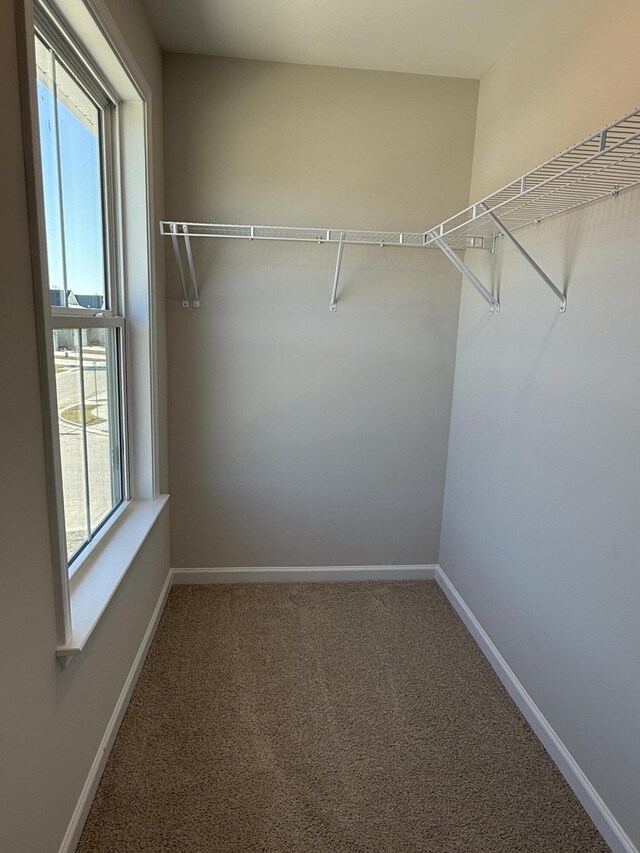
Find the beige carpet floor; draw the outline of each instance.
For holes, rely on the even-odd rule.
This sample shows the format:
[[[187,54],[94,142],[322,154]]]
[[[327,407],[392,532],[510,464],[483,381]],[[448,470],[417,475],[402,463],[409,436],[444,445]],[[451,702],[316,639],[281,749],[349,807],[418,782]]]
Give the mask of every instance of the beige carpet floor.
[[[184,586],[173,589],[102,779],[77,853],[254,853],[453,853],[460,851],[584,853],[609,850],[434,581],[397,583]]]

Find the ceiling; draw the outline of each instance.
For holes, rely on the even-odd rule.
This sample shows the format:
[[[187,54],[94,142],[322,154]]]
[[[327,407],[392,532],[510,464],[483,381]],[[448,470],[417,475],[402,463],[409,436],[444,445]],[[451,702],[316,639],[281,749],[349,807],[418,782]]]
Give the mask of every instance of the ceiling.
[[[481,78],[526,24],[527,20],[542,4],[543,0],[378,0],[180,0],[142,0],[162,48],[169,51],[342,67],[474,78]]]

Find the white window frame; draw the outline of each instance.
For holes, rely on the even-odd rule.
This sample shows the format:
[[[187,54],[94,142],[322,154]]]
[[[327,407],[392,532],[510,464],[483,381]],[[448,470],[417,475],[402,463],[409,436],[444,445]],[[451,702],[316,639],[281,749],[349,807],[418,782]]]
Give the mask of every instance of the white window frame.
[[[121,187],[118,144],[118,107],[117,98],[96,70],[91,61],[72,40],[72,35],[62,29],[60,22],[39,2],[35,7],[35,36],[53,51],[56,58],[85,91],[100,111],[102,125],[100,136],[100,163],[102,183],[102,214],[104,282],[104,307],[99,309],[49,306],[51,331],[66,329],[83,331],[93,328],[118,330],[114,366],[117,376],[117,388],[111,388],[117,392],[117,423],[112,424],[118,431],[117,439],[119,451],[118,467],[121,494],[120,498],[94,530],[92,525],[89,492],[86,498],[87,539],[67,561],[70,580],[85,567],[85,555],[107,526],[111,518],[129,498],[127,401],[125,340],[126,330],[124,312],[123,271],[120,266],[122,234],[121,227],[122,216],[120,208]],[[89,489],[89,462],[85,439],[84,459],[85,490]],[[63,262],[64,290],[67,291],[66,264]],[[63,227],[61,251],[64,258],[66,252]],[[84,390],[83,367],[80,371],[80,383]],[[67,514],[63,513],[62,523],[66,522]],[[59,150],[60,141],[58,137],[55,144]],[[59,416],[56,412],[55,431]],[[60,216],[64,215],[60,201]]]
[[[89,59],[92,71],[118,102],[118,143],[121,167],[119,177],[122,238],[117,262],[123,279],[118,307],[127,319],[122,331],[126,355],[122,379],[127,389],[126,408],[129,494],[82,552],[76,573],[70,579],[67,564],[52,330],[74,322],[74,311],[67,309],[66,318],[51,310],[50,305],[39,132],[35,54],[35,0],[16,0],[16,19],[33,270],[42,395],[52,553],[54,569],[58,637],[57,654],[64,665],[84,647],[117,588],[158,517],[168,497],[158,493],[158,455],[157,348],[155,330],[155,242],[153,184],[153,152],[151,146],[151,90],[102,0],[37,0]],[[90,319],[82,308],[85,322],[103,326],[120,322],[119,316]]]

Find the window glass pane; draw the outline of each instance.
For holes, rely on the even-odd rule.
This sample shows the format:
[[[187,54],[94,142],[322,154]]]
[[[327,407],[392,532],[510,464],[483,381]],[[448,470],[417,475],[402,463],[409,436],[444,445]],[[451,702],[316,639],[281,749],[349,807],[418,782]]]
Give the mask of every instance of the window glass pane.
[[[37,93],[44,199],[44,207],[50,293],[50,305],[60,307],[66,305],[60,206],[60,188],[58,178],[58,161],[54,87],[53,55],[51,50],[36,36]]]
[[[83,367],[87,445],[90,512],[90,523],[93,532],[111,511],[122,499],[122,480],[120,467],[120,430],[118,373],[117,366],[116,329],[82,329],[83,345]]]
[[[79,85],[58,61],[54,60],[55,67],[62,199],[67,300],[69,306],[99,309],[105,307],[105,280],[103,230],[100,129],[100,111]]]
[[[67,550],[69,559],[87,540],[89,535],[87,505],[85,442],[84,437],[84,408],[82,404],[82,391],[80,355],[80,331],[61,329],[53,332],[62,473]]]
[[[36,51],[39,121],[48,263],[52,306],[63,307],[108,308],[107,299],[103,206],[102,167],[102,112],[79,83],[58,60],[50,48],[36,35]]]
[[[63,488],[67,551],[69,561],[92,536],[123,498],[123,487],[118,344],[118,329],[85,328],[81,329],[56,329],[53,335]]]

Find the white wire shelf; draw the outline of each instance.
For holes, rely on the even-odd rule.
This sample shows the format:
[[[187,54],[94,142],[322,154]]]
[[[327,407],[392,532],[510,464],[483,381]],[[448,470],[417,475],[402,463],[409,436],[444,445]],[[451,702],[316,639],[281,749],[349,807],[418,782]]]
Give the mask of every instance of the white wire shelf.
[[[201,237],[300,242],[323,243],[335,243],[424,248],[424,233],[381,231],[368,231],[298,227],[218,224],[168,221],[161,221],[161,235],[169,236],[186,234],[190,237]]]
[[[337,244],[338,248],[333,286],[329,309],[335,313],[337,309],[338,284],[345,244],[377,246],[411,247],[425,249],[424,232],[361,231],[357,230],[275,226],[237,225],[170,221],[160,221],[160,234],[171,237],[179,275],[182,294],[182,306],[199,308],[200,300],[191,246],[191,237],[300,242],[320,244],[327,243]],[[186,253],[188,276],[183,261],[182,252]]]
[[[433,245],[437,239],[444,240],[451,249],[460,250],[492,241],[506,229],[513,232],[609,195],[617,195],[620,191],[640,183],[640,107],[497,191],[425,232],[425,245]],[[491,217],[491,213],[498,214],[499,223]]]
[[[190,239],[198,237],[339,244],[329,310],[336,311],[338,287],[344,246],[350,244],[440,249],[473,286],[489,307],[490,314],[500,314],[499,301],[490,288],[483,284],[457,253],[468,248],[493,250],[496,238],[501,235],[509,239],[559,301],[561,313],[566,311],[566,296],[517,240],[513,232],[610,195],[640,184],[640,107],[633,111],[497,191],[425,232],[375,231],[275,226],[235,225],[189,222],[165,221],[160,222],[161,234],[171,237],[180,278],[183,307],[199,307],[200,303]],[[182,259],[181,244],[186,255],[186,270]]]

